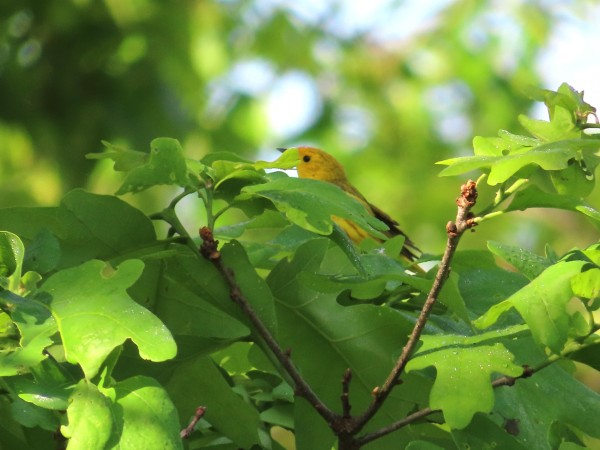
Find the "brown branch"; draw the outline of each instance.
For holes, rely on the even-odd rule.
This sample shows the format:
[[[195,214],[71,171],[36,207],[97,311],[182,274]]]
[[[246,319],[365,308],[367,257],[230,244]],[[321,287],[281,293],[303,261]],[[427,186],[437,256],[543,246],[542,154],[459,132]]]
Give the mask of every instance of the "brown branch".
[[[429,408],[418,411],[387,427],[359,438],[354,437],[378,411],[399,380],[400,376],[413,353],[419,340],[431,311],[448,276],[450,269],[450,262],[463,233],[476,225],[470,212],[477,198],[476,183],[470,179],[461,189],[461,195],[457,200],[458,210],[455,222],[449,222],[446,228],[448,236],[447,246],[431,289],[411,334],[398,360],[383,385],[373,390],[373,401],[362,415],[353,418],[350,413],[349,389],[352,372],[347,371],[342,380],[342,393],[341,398],[343,415],[336,414],[322,402],[302,377],[291,360],[289,352],[284,352],[270,332],[257,315],[237,284],[232,270],[224,266],[218,247],[218,242],[214,239],[211,228],[204,227],[199,231],[203,242],[200,248],[201,254],[215,265],[230,288],[230,297],[242,310],[266,344],[294,382],[296,395],[305,398],[326,421],[339,439],[338,446],[339,450],[351,450],[358,449],[363,445],[432,413]]]
[[[302,377],[290,358],[290,352],[282,349],[274,337],[258,316],[236,282],[234,272],[224,265],[218,247],[218,241],[214,237],[211,229],[203,226],[200,230],[200,236],[203,241],[200,248],[200,253],[206,258],[213,263],[224,279],[229,287],[231,299],[240,307],[255,329],[294,382],[296,395],[305,398],[326,421],[331,426],[339,421],[339,416],[327,407]]]
[[[516,377],[508,376],[504,376],[496,379],[491,383],[494,388],[505,386],[513,386],[518,379],[523,379],[531,377],[534,373],[538,372],[556,360],[549,360],[536,368],[532,368],[526,365],[523,366],[523,373]]]
[[[196,410],[194,415],[187,427],[183,429],[180,433],[180,437],[183,439],[187,439],[192,434],[193,430],[196,425],[206,412],[206,407],[200,405]]]
[[[439,410],[433,410],[428,407],[426,407],[411,414],[398,421],[393,423],[374,432],[365,435],[355,440],[361,446],[366,445],[366,444],[393,432],[405,426],[413,423],[429,415],[441,411]]]
[[[450,272],[450,263],[463,233],[467,230],[475,226],[470,210],[475,205],[477,197],[476,183],[470,179],[465,185],[461,186],[461,195],[457,200],[458,211],[455,222],[449,222],[446,227],[447,235],[447,245],[431,289],[419,315],[412,332],[397,361],[383,385],[374,390],[374,399],[364,413],[355,419],[356,432],[360,431],[369,420],[375,415],[398,382],[401,375],[412,355],[417,345],[426,323],[429,315]]]

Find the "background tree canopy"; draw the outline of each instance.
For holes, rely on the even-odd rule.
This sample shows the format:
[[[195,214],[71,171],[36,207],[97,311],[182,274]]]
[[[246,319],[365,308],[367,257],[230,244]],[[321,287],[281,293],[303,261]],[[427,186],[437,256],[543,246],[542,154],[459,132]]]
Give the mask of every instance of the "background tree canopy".
[[[576,21],[590,15],[592,2],[574,1],[560,9],[548,2],[500,4],[490,1],[441,1],[424,8],[396,1],[376,2],[370,7],[347,6],[355,2],[215,1],[160,2],[156,1],[32,0],[6,3],[0,7],[0,203],[6,206],[18,204],[56,204],[65,191],[82,186],[100,193],[113,193],[119,185],[106,163],[95,164],[83,155],[101,149],[101,139],[146,152],[152,139],[161,135],[180,139],[188,156],[199,158],[209,152],[227,150],[246,156],[269,158],[272,148],[307,143],[323,147],[344,162],[351,179],[370,200],[390,211],[426,252],[438,253],[444,240],[443,225],[452,214],[456,179],[437,177],[436,161],[467,153],[473,135],[493,136],[500,127],[519,133],[522,129],[515,119],[531,102],[524,93],[528,86],[543,84],[544,74],[537,71],[535,61],[548,43],[557,24],[566,17]],[[576,215],[551,211],[559,220],[541,222],[539,215],[546,212],[529,213],[516,230],[501,219],[479,231],[463,244],[476,247],[491,237],[539,250],[549,240],[562,252],[574,242],[561,244],[561,235],[570,234],[587,244],[598,230]],[[153,210],[157,200],[149,195],[133,200]]]

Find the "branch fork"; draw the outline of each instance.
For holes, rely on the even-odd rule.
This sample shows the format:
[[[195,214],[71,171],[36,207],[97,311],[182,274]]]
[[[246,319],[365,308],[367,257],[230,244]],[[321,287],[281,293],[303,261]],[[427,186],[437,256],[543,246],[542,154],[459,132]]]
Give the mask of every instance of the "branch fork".
[[[364,445],[427,416],[436,411],[427,407],[417,411],[394,423],[368,434],[356,436],[379,410],[395,386],[402,383],[400,376],[413,355],[430,313],[450,272],[450,264],[460,239],[466,230],[472,230],[477,224],[476,219],[471,210],[477,202],[477,183],[469,179],[461,188],[460,196],[456,199],[457,213],[455,221],[451,221],[446,225],[447,239],[446,247],[431,289],[408,339],[398,359],[384,383],[380,386],[375,386],[372,391],[373,401],[362,414],[357,416],[351,416],[350,391],[351,369],[347,369],[341,380],[342,392],[340,396],[342,414],[338,414],[325,405],[302,377],[292,361],[290,349],[283,350],[255,312],[237,284],[232,270],[224,266],[218,247],[218,241],[214,239],[210,226],[201,228],[200,235],[202,242],[199,250],[202,255],[214,264],[229,286],[231,299],[241,308],[267,346],[294,382],[295,394],[306,399],[327,422],[339,439],[338,448],[342,450],[358,450]],[[512,385],[517,379],[531,376],[537,369],[525,367],[522,375],[518,377],[502,377],[492,383],[493,387]]]

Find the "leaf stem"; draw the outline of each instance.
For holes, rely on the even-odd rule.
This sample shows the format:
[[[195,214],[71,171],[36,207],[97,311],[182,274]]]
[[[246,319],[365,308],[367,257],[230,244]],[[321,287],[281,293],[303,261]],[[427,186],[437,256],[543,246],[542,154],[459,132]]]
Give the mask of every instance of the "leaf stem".
[[[493,202],[478,213],[478,218],[482,218],[484,217],[487,219],[497,216],[490,214],[496,212],[496,208],[522,187],[529,182],[529,179],[518,179],[509,187],[505,189],[503,183],[500,187],[497,192]],[[478,223],[482,220],[478,220],[477,223]]]
[[[175,209],[176,205],[184,198],[189,195],[195,192],[196,190],[192,188],[188,187],[187,187],[183,190],[184,191],[172,199],[168,207],[168,208],[173,209]]]
[[[205,204],[207,221],[207,226],[210,230],[214,229],[215,216],[213,214],[213,184],[211,180],[207,180],[206,184],[205,195],[203,198]]]
[[[482,216],[478,216],[473,219],[476,224],[480,224],[482,222],[502,215],[506,213],[503,211],[495,211],[489,213]]]
[[[227,211],[232,208],[233,204],[232,203],[228,203],[228,204],[218,211],[213,215],[213,226],[218,219],[221,215]]]

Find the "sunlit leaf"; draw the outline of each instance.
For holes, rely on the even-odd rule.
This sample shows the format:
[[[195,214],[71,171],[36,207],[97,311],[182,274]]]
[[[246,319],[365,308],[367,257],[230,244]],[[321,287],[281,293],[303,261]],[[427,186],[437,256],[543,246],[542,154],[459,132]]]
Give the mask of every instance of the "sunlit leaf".
[[[64,345],[66,358],[69,362],[80,364],[88,378],[93,377],[104,360],[115,347],[124,343],[125,339],[130,339],[137,345],[142,358],[160,362],[175,356],[176,347],[171,335],[164,325],[149,311],[136,303],[130,298],[126,291],[140,275],[144,266],[139,260],[130,260],[123,262],[115,271],[100,261],[93,260],[79,266],[61,271],[53,275],[42,285],[40,297],[49,296],[51,310],[57,322]]]
[[[369,214],[364,205],[334,185],[317,180],[286,177],[277,177],[270,182],[257,185],[244,187],[238,199],[242,200],[256,196],[269,199],[293,223],[301,227],[319,234],[328,235],[332,233],[333,227],[332,215],[350,220],[360,227],[378,237],[384,237],[381,231],[386,230],[387,226]]]
[[[0,376],[8,376],[29,372],[31,368],[47,357],[43,352],[47,347],[53,344],[51,337],[58,331],[57,325],[46,305],[34,299],[21,297],[8,291],[0,291],[0,305],[6,310],[10,312],[10,316],[20,335],[18,345],[9,351],[5,351],[0,358]]]
[[[258,161],[254,163],[254,167],[262,169],[283,169],[281,170],[291,169],[296,167],[299,161],[299,156],[297,148],[290,148],[283,152],[282,155],[272,162]]]
[[[552,262],[547,259],[522,248],[508,245],[495,241],[488,241],[488,248],[491,252],[500,257],[513,266],[530,280],[534,279],[542,273],[546,268],[550,266]]]
[[[550,428],[558,422],[596,438],[600,438],[600,419],[598,415],[588,413],[600,409],[600,395],[583,384],[556,364],[535,373],[531,378],[520,380],[512,387],[499,389],[497,393],[496,409],[501,416],[506,419],[518,420],[519,433],[514,437],[529,448],[532,442],[536,442],[535,447],[544,450],[550,450],[556,447],[549,441],[551,437]]]
[[[568,339],[575,319],[567,312],[567,306],[573,295],[571,288],[571,279],[580,272],[585,263],[581,261],[562,261],[549,267],[530,283],[504,301],[494,306],[473,323],[480,328],[487,328],[494,324],[502,314],[514,307],[524,319],[531,329],[534,338],[539,345],[547,347],[554,353],[560,353]]]
[[[179,450],[184,448],[179,433],[179,420],[176,409],[164,388],[156,380],[143,376],[136,376],[117,383],[114,388],[116,395],[116,406],[112,410],[113,419],[119,428],[118,434],[113,434],[110,444],[114,447],[121,448],[160,448],[166,450]]]
[[[0,231],[0,287],[13,292],[17,292],[21,279],[23,262],[25,254],[25,248],[20,238],[13,233],[5,231]]]
[[[96,386],[82,379],[77,385],[70,399],[70,404],[67,410],[68,425],[61,427],[61,432],[69,441],[69,448],[78,449],[100,450],[105,449],[113,431],[111,407],[111,401],[100,392]]]
[[[187,171],[187,167],[182,148],[178,141],[174,139],[164,138],[157,138],[152,141],[151,148],[148,160],[143,164],[135,167],[129,171],[122,185],[116,193],[116,195],[122,195],[129,192],[135,193],[156,185],[176,185],[184,187],[188,185]]]
[[[600,221],[600,212],[583,200],[579,198],[570,196],[548,193],[543,191],[534,184],[516,193],[514,198],[510,204],[506,209],[507,212],[511,211],[524,210],[530,208],[553,208],[562,209],[579,212],[595,220]]]
[[[112,144],[106,141],[101,141],[107,150],[102,153],[88,153],[85,158],[99,160],[106,159],[110,159],[114,161],[114,170],[119,171],[130,171],[146,163],[150,156],[148,153],[131,150]]]
[[[448,335],[444,336],[422,336],[423,344],[415,356],[411,359],[406,368],[408,372],[432,366],[436,368],[436,380],[431,391],[429,406],[433,409],[441,409],[444,414],[444,419],[451,428],[461,429],[467,427],[476,412],[490,412],[494,404],[494,390],[491,384],[492,374],[499,373],[511,376],[520,376],[524,369],[512,363],[514,356],[500,343],[486,345],[482,336],[472,338]],[[477,391],[477,395],[471,394]]]

